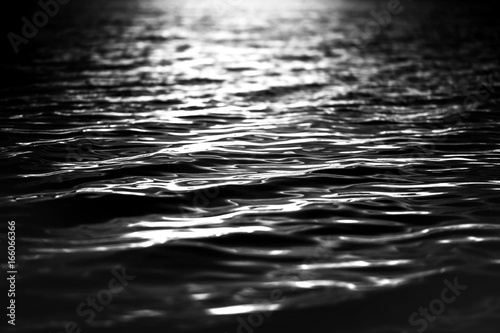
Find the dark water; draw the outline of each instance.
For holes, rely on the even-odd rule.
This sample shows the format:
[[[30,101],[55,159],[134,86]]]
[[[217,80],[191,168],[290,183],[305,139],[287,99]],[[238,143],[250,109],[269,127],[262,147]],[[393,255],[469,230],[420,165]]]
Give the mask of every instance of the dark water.
[[[500,315],[500,196],[499,31],[495,9],[484,3],[402,1],[404,9],[375,35],[362,40],[352,26],[364,27],[372,18],[370,10],[385,8],[387,1],[161,1],[73,1],[12,59],[0,65],[11,78],[1,89],[1,205],[3,220],[16,220],[18,273],[16,332],[60,332],[73,320],[83,332],[389,332],[416,332],[424,323],[410,325],[408,317],[441,296],[447,280],[468,286],[435,319],[427,320],[425,332],[498,332]],[[76,312],[79,305],[108,287],[113,267],[122,267],[134,278],[93,317]]]

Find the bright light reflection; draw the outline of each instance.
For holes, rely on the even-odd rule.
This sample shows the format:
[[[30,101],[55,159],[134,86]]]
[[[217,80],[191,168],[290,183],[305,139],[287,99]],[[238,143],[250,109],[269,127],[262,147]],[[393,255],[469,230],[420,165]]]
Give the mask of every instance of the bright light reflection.
[[[246,313],[257,312],[261,312],[274,311],[280,308],[279,304],[251,304],[247,305],[241,305],[225,307],[209,309],[207,310],[208,314],[215,315],[229,315]]]
[[[231,227],[209,228],[194,228],[174,230],[171,229],[167,230],[161,230],[161,229],[138,231],[122,235],[121,238],[138,238],[146,240],[142,244],[149,246],[166,243],[166,242],[178,239],[191,239],[211,237],[217,237],[228,234],[235,233],[250,233],[258,231],[270,231],[271,228],[260,226],[241,226],[232,228]]]
[[[304,270],[322,269],[339,268],[369,267],[394,266],[399,265],[408,264],[412,262],[412,260],[375,260],[367,261],[360,260],[356,261],[345,262],[335,263],[329,263],[307,264],[299,265],[298,268]]]

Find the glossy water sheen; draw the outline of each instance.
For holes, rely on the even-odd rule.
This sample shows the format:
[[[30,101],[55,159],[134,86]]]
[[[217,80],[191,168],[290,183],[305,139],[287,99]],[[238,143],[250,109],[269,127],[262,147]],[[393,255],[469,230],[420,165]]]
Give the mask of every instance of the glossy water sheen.
[[[187,330],[210,332],[238,332],[238,316],[247,322],[249,314],[264,311],[264,322],[253,332],[414,332],[421,326],[409,326],[408,316],[440,295],[445,278],[469,286],[425,332],[495,332],[499,326],[500,154],[499,82],[497,17],[490,17],[488,7],[441,3],[410,4],[364,48],[359,48],[351,25],[365,26],[372,9],[386,2],[338,1],[207,1],[125,1],[73,3],[32,42],[36,52],[3,68],[16,76],[9,87],[2,88],[1,202],[4,219],[17,221],[19,271],[17,332],[60,332],[67,321],[76,321],[83,332],[177,332]],[[107,286],[111,268],[121,264],[135,279],[88,324],[75,311],[77,305]],[[477,80],[493,75],[492,92],[462,118],[464,99],[481,87]]]

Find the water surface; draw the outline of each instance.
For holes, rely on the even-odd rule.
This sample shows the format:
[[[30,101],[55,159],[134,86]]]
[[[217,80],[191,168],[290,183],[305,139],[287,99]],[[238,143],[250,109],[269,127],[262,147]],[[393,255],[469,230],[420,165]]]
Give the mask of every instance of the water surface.
[[[18,332],[60,332],[68,321],[75,321],[84,332],[192,331],[215,332],[414,332],[423,325],[409,325],[411,314],[440,296],[446,279],[468,286],[427,328],[425,332],[497,332],[499,323],[500,149],[498,26],[491,7],[447,2],[402,2],[404,9],[374,36],[361,40],[353,25],[363,29],[372,18],[369,11],[385,7],[385,1],[203,1],[115,1],[76,1],[66,6],[14,60],[1,65],[17,78],[1,90],[1,203],[4,220],[16,220],[18,245]],[[112,268],[122,266],[134,279],[92,320],[76,311],[79,304],[108,286]],[[466,98],[481,95],[481,102],[471,105]]]

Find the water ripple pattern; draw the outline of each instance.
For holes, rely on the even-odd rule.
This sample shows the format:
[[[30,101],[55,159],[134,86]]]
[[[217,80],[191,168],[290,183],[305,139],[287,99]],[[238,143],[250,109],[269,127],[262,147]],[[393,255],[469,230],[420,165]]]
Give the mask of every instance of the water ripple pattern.
[[[125,332],[163,327],[168,331],[234,332],[252,314],[265,314],[255,332],[280,331],[351,332],[396,332],[416,330],[407,321],[412,312],[440,295],[442,280],[456,277],[469,287],[429,328],[427,332],[487,332],[490,327],[500,327],[498,280],[500,276],[500,143],[498,29],[483,8],[434,3],[404,4],[405,9],[363,48],[353,26],[364,28],[372,10],[386,4],[382,1],[221,1],[114,0],[71,3],[33,42],[34,55],[3,66],[20,79],[1,89],[1,204],[4,218],[17,221],[21,278],[19,293],[30,319],[20,322],[16,332],[62,331],[66,322],[75,320],[84,331]],[[89,323],[74,309],[108,283],[111,268],[120,265],[137,278]]]

